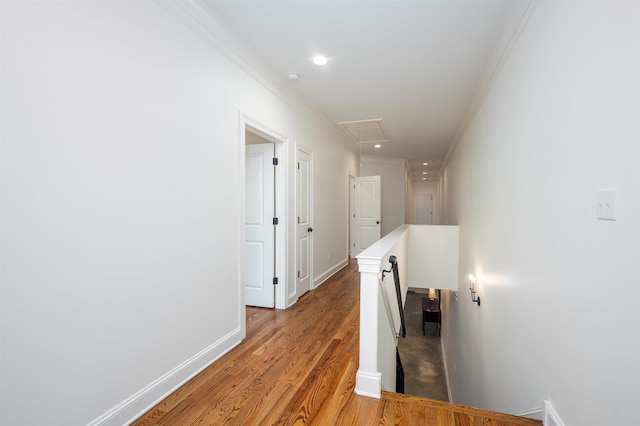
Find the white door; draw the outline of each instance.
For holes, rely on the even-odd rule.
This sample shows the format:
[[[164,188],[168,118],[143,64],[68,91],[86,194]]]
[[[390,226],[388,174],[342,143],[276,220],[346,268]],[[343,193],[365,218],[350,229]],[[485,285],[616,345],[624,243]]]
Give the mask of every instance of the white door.
[[[432,225],[433,221],[432,217],[433,213],[433,194],[414,194],[413,200],[414,210],[414,224]]]
[[[355,222],[355,184],[355,177],[350,175],[349,178],[349,187],[348,192],[349,196],[348,205],[349,203],[348,230],[349,234],[348,245],[348,254],[351,259],[355,257],[355,228],[354,224]]]
[[[299,297],[311,289],[312,264],[312,197],[312,172],[311,155],[303,150],[297,150],[297,169],[296,186],[297,190],[296,203],[297,226],[296,239],[297,279],[297,296]]]
[[[246,145],[245,183],[246,187],[245,260],[244,273],[245,301],[246,305],[273,308],[275,300],[273,280],[274,274],[275,253],[274,246],[274,167],[273,163],[274,151],[274,144],[268,144]]]
[[[360,177],[355,179],[354,198],[354,227],[355,233],[354,237],[355,256],[375,242],[380,239],[381,204],[380,185],[380,176],[369,176],[367,177]]]

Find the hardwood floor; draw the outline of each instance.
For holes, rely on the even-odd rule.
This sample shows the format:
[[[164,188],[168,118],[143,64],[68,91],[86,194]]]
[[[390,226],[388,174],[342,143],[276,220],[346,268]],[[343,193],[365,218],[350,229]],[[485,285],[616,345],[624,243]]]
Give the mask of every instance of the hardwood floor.
[[[358,364],[359,312],[359,275],[356,262],[352,262],[317,289],[306,294],[292,307],[285,311],[247,307],[247,337],[245,341],[215,362],[133,423],[138,426],[149,425],[267,425],[281,424],[354,425],[490,425],[501,426],[540,425],[540,422],[441,402],[385,392],[380,400],[354,394],[355,376]]]

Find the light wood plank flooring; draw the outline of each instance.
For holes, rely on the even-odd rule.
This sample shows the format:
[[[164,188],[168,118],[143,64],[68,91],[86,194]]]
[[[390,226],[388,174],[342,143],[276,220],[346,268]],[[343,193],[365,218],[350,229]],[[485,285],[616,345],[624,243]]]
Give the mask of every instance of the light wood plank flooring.
[[[380,400],[354,394],[355,376],[358,365],[359,309],[359,275],[356,262],[351,261],[349,265],[315,290],[305,295],[292,307],[285,311],[255,308],[247,308],[247,338],[239,345],[203,371],[137,420],[133,425],[265,425],[286,424],[349,425],[475,425],[511,426],[540,425],[540,422],[437,401],[384,392]]]

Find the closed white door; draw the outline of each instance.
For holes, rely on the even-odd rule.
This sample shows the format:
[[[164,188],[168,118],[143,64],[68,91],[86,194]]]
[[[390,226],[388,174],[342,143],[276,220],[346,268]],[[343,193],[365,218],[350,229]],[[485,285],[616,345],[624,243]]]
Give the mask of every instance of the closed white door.
[[[360,177],[355,179],[354,198],[354,222],[355,236],[354,243],[356,255],[380,239],[381,205],[380,176],[369,176],[367,177]]]
[[[431,225],[433,222],[433,194],[414,194],[413,198],[414,212],[414,223],[417,224]]]
[[[312,170],[311,155],[303,150],[297,150],[297,169],[296,186],[297,190],[296,203],[297,227],[296,238],[297,286],[296,288],[298,297],[310,290],[311,286],[312,268],[312,254],[313,250],[312,239]]]
[[[274,245],[274,167],[273,163],[274,151],[274,144],[246,145],[246,156],[245,179],[246,190],[245,257],[244,275],[245,301],[246,305],[273,308],[275,304],[275,298],[273,281],[274,275],[275,254]]]

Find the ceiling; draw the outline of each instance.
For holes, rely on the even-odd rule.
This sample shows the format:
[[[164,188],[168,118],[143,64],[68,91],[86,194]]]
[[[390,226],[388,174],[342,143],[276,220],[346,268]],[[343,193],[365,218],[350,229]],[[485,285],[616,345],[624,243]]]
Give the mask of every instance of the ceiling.
[[[404,158],[409,160],[413,180],[434,179],[472,101],[505,26],[511,2],[507,0],[443,0],[383,1],[361,0],[339,1],[285,1],[205,0],[213,11],[253,52],[264,65],[313,105],[333,123],[382,119],[381,128],[388,140],[375,149],[372,143],[359,143],[362,154]],[[315,65],[311,59],[318,54],[326,55],[328,63],[322,66]],[[298,72],[299,78],[293,81],[287,77],[290,72]]]

